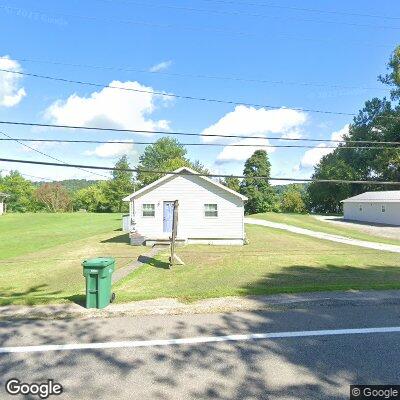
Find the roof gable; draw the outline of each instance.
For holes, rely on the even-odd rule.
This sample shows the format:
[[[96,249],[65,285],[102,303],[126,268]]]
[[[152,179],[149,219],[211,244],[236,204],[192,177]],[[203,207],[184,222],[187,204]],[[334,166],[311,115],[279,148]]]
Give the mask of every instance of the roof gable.
[[[123,201],[130,201],[133,199],[138,197],[144,193],[146,193],[157,187],[161,186],[165,182],[173,179],[179,176],[184,176],[189,174],[198,176],[198,178],[210,183],[215,186],[245,201],[247,197],[219,183],[214,181],[207,177],[199,175],[199,173],[187,167],[182,167],[173,171],[174,175],[168,174],[164,176],[124,198]]]
[[[376,201],[377,202],[400,202],[400,190],[395,190],[391,191],[379,191],[365,192],[361,194],[342,200],[343,203],[348,202],[372,202]]]

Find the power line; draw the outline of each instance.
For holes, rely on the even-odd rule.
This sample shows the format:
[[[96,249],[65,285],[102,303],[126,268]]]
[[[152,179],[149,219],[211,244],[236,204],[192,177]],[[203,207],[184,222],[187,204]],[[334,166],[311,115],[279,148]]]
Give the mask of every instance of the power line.
[[[282,109],[282,106],[273,106],[264,104],[240,102],[236,101],[218,99],[203,97],[198,97],[187,95],[181,95],[156,91],[130,88],[118,86],[114,86],[84,81],[79,81],[63,78],[36,74],[24,72],[5,69],[0,69],[0,72],[10,73],[24,76],[28,76],[37,78],[76,84],[90,86],[120,90],[132,92],[142,93],[182,99],[217,103],[221,104],[240,105],[255,107],[261,107],[271,109]],[[296,111],[315,113],[351,116],[355,116],[355,114],[351,113],[309,109],[295,107],[291,107],[288,109]]]
[[[243,5],[248,5],[252,6],[272,8],[285,9],[297,11],[317,13],[326,14],[331,14],[352,16],[372,18],[379,18],[391,20],[399,20],[400,17],[384,15],[369,14],[347,11],[327,10],[323,10],[319,9],[298,7],[286,6],[270,3],[265,3],[241,2],[225,0],[201,0],[203,1],[217,3],[225,4]]]
[[[41,151],[23,143],[23,142],[13,138],[7,134],[1,131],[0,130],[0,134],[1,134],[25,147],[42,155],[49,158],[64,164],[68,164],[66,162]],[[108,177],[104,175],[94,172],[85,170],[85,169],[78,167],[76,168],[79,169],[87,173],[91,173],[92,175],[96,175],[108,179]]]
[[[267,179],[273,181],[313,182],[320,183],[335,183],[358,184],[383,185],[400,185],[400,182],[388,181],[366,180],[352,180],[330,179],[319,179],[297,178],[285,178],[271,177],[264,175],[260,175],[248,177],[243,175],[196,173],[196,175],[211,178],[235,178],[242,179],[246,178],[259,179]],[[92,169],[112,171],[157,174],[191,176],[194,174],[190,173],[185,173],[173,171],[155,170],[151,170],[139,168],[122,168],[99,166],[76,164],[68,164],[51,162],[24,160],[18,159],[0,158],[0,162],[4,162],[28,164],[51,166]]]
[[[17,58],[13,57],[13,60],[21,62],[27,62],[38,63],[71,67],[97,69],[123,71],[126,72],[133,72],[149,74],[155,74],[182,78],[199,79],[222,80],[242,82],[256,83],[278,85],[284,85],[314,87],[326,87],[334,89],[348,89],[377,90],[386,91],[389,89],[382,87],[352,86],[337,84],[327,84],[320,82],[302,82],[278,80],[271,80],[252,78],[243,78],[236,76],[209,75],[205,74],[192,74],[178,73],[163,71],[155,71],[131,67],[122,67],[110,66],[94,65],[70,63],[61,62],[57,61],[37,60],[26,58]]]
[[[186,132],[162,131],[141,130],[133,129],[116,128],[96,127],[50,124],[37,123],[13,121],[0,121],[0,124],[23,126],[31,126],[52,128],[71,129],[76,129],[100,131],[120,132],[141,133],[168,135],[177,135],[199,137],[212,137],[223,138],[246,139],[263,139],[285,141],[294,141],[317,142],[349,143],[372,144],[395,145],[399,145],[400,142],[392,141],[379,141],[357,140],[347,140],[325,139],[297,138],[290,138],[266,136],[235,135],[213,134],[206,134]]]
[[[388,29],[392,29],[396,30],[400,28],[394,26],[376,25],[350,22],[342,21],[332,21],[312,19],[308,18],[290,17],[284,17],[277,15],[271,15],[256,13],[251,13],[243,11],[233,11],[219,10],[201,9],[197,8],[162,4],[153,4],[145,3],[137,1],[133,1],[119,0],[126,3],[127,3],[154,8],[158,8],[161,7],[170,9],[186,11],[193,12],[197,12],[209,14],[223,15],[240,16],[246,16],[265,19],[278,19],[284,21],[290,21],[295,20],[303,22],[307,22],[325,24],[331,24],[352,26],[370,28]],[[104,1],[110,1],[108,0],[101,0]],[[239,5],[236,2],[235,5]]]
[[[41,177],[36,176],[28,174],[22,173],[18,171],[18,172],[20,175],[32,178],[39,179],[43,181],[54,181],[54,179]],[[4,169],[0,168],[0,173],[4,171],[7,172],[12,172],[12,170]]]
[[[294,148],[327,149],[337,149],[341,150],[350,149],[393,149],[392,147],[384,146],[326,146],[322,147],[307,145],[285,145],[265,144],[255,143],[257,144],[228,143],[178,143],[183,146],[199,146],[222,147],[256,147],[279,148]],[[0,138],[0,141],[13,141],[28,142],[51,143],[96,144],[115,144],[138,145],[152,145],[157,142],[147,142],[127,140],[94,140],[72,139],[47,139],[25,138]]]

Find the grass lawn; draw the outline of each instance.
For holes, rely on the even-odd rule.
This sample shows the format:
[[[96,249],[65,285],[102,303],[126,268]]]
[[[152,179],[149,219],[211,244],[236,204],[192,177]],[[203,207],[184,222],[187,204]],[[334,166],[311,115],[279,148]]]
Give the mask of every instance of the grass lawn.
[[[187,265],[176,266],[171,270],[167,269],[168,253],[160,254],[146,265],[135,271],[115,286],[119,301],[126,301],[165,297],[175,297],[188,301],[204,298],[234,295],[246,295],[346,289],[379,289],[400,288],[400,257],[397,253],[382,252],[321,240],[265,227],[247,225],[246,229],[250,244],[243,247],[192,245],[178,249],[178,254]]]
[[[342,224],[340,225],[333,223],[319,220],[312,215],[304,214],[276,213],[271,212],[267,213],[255,214],[248,216],[251,218],[264,219],[272,222],[288,224],[302,228],[338,235],[344,236],[356,239],[377,242],[398,245],[400,245],[400,238],[399,240],[373,235],[363,232],[356,228]]]
[[[135,260],[144,249],[128,245],[128,237],[120,231],[121,219],[120,214],[93,214],[89,213],[61,214],[44,214],[8,214],[0,217],[0,305],[13,304],[31,304],[61,302],[79,299],[84,293],[85,283],[82,271],[81,263],[85,258],[101,256],[114,256],[117,262],[116,267],[122,267]]]

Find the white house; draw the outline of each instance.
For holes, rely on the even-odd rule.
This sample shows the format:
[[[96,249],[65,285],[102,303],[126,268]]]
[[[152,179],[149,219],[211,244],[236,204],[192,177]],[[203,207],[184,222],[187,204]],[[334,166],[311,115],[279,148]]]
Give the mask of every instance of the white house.
[[[0,215],[4,214],[6,211],[6,207],[5,202],[4,202],[7,197],[9,197],[9,195],[5,193],[1,193],[0,191]]]
[[[344,219],[368,222],[395,225],[400,225],[400,190],[394,191],[386,191],[366,192],[356,196],[346,199],[342,201],[343,205]]]
[[[167,175],[146,186],[123,199],[129,203],[129,213],[128,222],[124,224],[126,230],[130,231],[131,243],[138,242],[134,239],[139,237],[139,243],[144,242],[148,244],[168,239],[171,235],[173,203],[175,199],[179,201],[177,239],[189,243],[243,245],[245,236],[244,225],[244,203],[248,198],[206,177],[199,176],[197,172],[185,167],[174,170],[175,175]]]

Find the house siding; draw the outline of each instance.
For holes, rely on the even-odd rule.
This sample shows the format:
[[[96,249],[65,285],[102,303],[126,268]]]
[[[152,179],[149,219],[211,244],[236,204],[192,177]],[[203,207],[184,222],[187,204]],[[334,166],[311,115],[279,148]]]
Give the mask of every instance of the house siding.
[[[350,220],[377,223],[396,225],[400,225],[400,202],[368,202],[365,201],[361,202],[344,202],[343,205],[344,218]],[[385,205],[386,211],[382,213],[382,205]],[[362,207],[362,211],[360,211],[360,206]]]
[[[150,239],[167,239],[171,234],[163,232],[163,202],[178,200],[179,204],[177,239],[214,239],[218,240],[227,239],[244,239],[244,203],[242,199],[210,183],[195,175],[190,176],[175,176],[153,188],[131,201],[131,217],[135,222],[135,230],[142,235]],[[218,217],[204,217],[204,204],[218,204]],[[142,217],[142,204],[155,204],[155,217]]]

